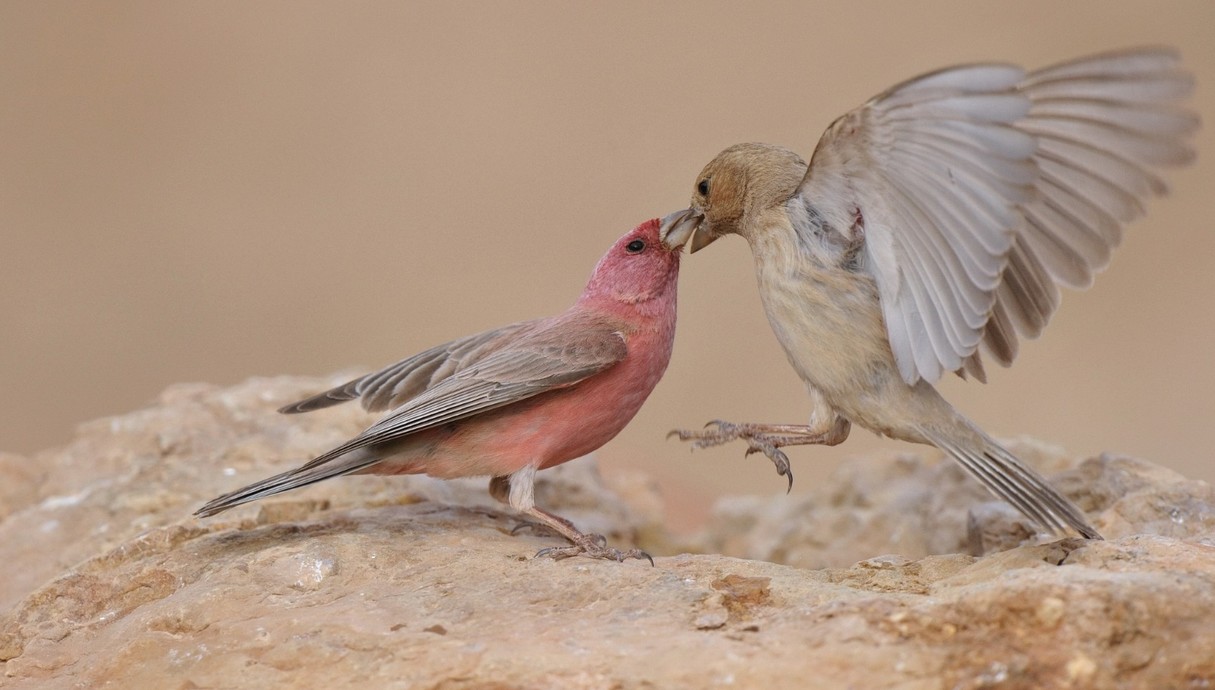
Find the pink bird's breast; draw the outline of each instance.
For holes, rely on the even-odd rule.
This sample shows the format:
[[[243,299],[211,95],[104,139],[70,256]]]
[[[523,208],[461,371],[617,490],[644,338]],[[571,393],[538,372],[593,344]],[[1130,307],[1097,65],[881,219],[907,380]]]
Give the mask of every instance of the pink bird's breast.
[[[624,359],[610,368],[566,388],[547,392],[497,411],[464,420],[446,428],[420,433],[410,438],[401,451],[370,470],[377,473],[422,473],[442,478],[510,474],[531,464],[541,469],[558,465],[596,450],[617,435],[635,416],[666,370],[672,351],[675,327],[674,293],[665,308],[649,309],[644,317],[635,312],[624,318],[615,314],[604,316],[620,323],[628,352]]]
[[[668,329],[634,334],[628,341],[629,355],[620,364],[567,390],[549,394],[561,397],[542,414],[544,421],[535,439],[537,446],[546,449],[539,468],[551,467],[594,451],[612,439],[631,421],[655,387],[667,368],[672,350],[674,327]]]

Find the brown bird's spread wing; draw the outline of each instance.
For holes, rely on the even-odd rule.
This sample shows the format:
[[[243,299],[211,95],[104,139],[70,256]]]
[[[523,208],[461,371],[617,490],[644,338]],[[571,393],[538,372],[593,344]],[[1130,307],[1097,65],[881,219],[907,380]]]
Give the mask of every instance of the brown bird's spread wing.
[[[468,336],[436,346],[379,370],[298,402],[280,408],[279,412],[287,414],[304,413],[360,398],[362,406],[370,412],[384,411],[400,405],[455,373],[476,362],[497,346],[499,342],[535,326],[538,320],[520,322]]]
[[[878,285],[889,340],[904,380],[936,382],[945,371],[966,370],[982,376],[977,346],[981,344],[1004,366],[1016,357],[1017,337],[1036,337],[1059,303],[1057,284],[1086,286],[1120,240],[1122,225],[1141,214],[1143,199],[1166,190],[1152,168],[1183,164],[1194,156],[1187,140],[1199,121],[1178,104],[1191,91],[1191,77],[1180,69],[1177,56],[1168,50],[1148,49],[1093,56],[1026,74],[1016,66],[990,64],[949,68],[902,83],[837,120],[821,138],[797,196],[847,242],[864,241],[863,265]]]
[[[548,326],[522,336],[518,341],[498,348],[407,400],[404,405],[351,440],[317,457],[296,471],[303,472],[356,449],[399,439],[409,435],[507,406],[546,392],[571,386],[612,367],[627,356],[627,346],[618,327],[592,317],[552,321]]]

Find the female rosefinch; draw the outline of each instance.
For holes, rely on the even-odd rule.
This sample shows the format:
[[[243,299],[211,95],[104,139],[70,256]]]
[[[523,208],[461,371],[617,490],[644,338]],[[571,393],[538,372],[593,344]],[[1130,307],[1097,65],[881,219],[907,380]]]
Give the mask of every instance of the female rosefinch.
[[[1100,538],[1079,509],[947,403],[932,386],[947,371],[984,378],[978,347],[1004,366],[1014,361],[1019,337],[1036,338],[1059,303],[1058,284],[1086,288],[1118,242],[1124,224],[1142,213],[1145,198],[1166,190],[1153,168],[1186,164],[1193,156],[1188,140],[1198,120],[1179,106],[1192,84],[1172,51],[1149,48],[1094,56],[1028,73],[1011,65],[985,64],[944,69],[900,84],[837,120],[822,137],[808,166],[795,152],[763,144],[743,144],[724,150],[697,176],[690,209],[667,217],[661,235],[672,246],[689,242],[693,252],[727,233],[739,234],[750,243],[767,318],[794,368],[807,385],[813,405],[809,426],[720,423],[702,432],[672,432],[706,446],[741,438],[773,459],[782,475],[790,471],[781,445],[843,442],[853,422],[886,436],[940,447],[989,489],[1048,530]]]

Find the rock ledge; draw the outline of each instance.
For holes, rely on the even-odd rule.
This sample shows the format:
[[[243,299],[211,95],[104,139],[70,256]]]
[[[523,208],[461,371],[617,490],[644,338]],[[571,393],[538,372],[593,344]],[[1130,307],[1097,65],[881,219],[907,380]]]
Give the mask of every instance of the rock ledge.
[[[530,559],[554,538],[525,531],[514,536],[515,518],[485,495],[485,481],[444,482],[416,477],[344,478],[201,522],[188,516],[202,501],[250,479],[281,470],[359,430],[368,420],[353,406],[291,419],[273,414],[277,405],[329,384],[329,380],[256,379],[229,389],[195,385],[172,387],[149,409],[83,426],[73,444],[29,459],[0,454],[0,649],[7,688],[612,688],[1205,688],[1215,684],[1215,496],[1210,486],[1141,461],[1107,455],[1077,464],[1058,451],[1023,441],[1014,450],[1049,473],[1087,511],[1110,541],[1031,543],[1025,525],[969,484],[951,465],[907,457],[859,459],[812,496],[724,500],[705,534],[681,542],[661,529],[661,501],[644,477],[601,478],[588,459],[543,473],[537,500],[589,530],[603,532],[618,546],[636,543],[657,555],[655,568],[643,562]],[[731,555],[660,555],[690,549]]]

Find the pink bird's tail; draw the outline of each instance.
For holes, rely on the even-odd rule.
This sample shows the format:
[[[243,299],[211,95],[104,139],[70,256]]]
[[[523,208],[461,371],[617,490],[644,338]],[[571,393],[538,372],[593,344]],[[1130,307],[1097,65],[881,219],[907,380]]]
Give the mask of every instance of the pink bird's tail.
[[[301,467],[276,475],[215,498],[204,505],[193,514],[197,517],[208,517],[240,505],[338,476],[355,473],[381,461],[381,456],[366,448],[360,448],[352,451],[337,459],[318,464],[308,463]]]

